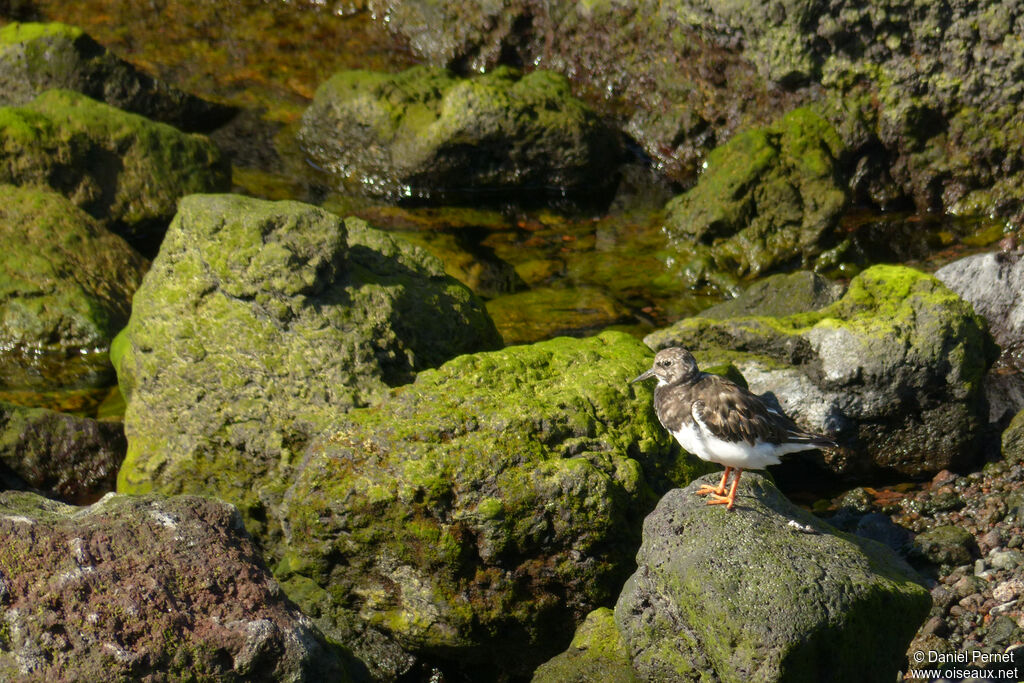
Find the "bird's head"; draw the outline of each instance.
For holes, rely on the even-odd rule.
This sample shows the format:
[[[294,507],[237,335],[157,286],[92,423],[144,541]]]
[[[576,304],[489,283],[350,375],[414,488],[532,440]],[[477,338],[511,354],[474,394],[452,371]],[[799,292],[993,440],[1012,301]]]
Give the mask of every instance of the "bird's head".
[[[652,377],[657,377],[659,385],[668,385],[688,381],[696,377],[699,373],[695,358],[687,349],[680,347],[671,347],[659,351],[655,356],[652,368],[633,379],[630,383],[646,380]]]

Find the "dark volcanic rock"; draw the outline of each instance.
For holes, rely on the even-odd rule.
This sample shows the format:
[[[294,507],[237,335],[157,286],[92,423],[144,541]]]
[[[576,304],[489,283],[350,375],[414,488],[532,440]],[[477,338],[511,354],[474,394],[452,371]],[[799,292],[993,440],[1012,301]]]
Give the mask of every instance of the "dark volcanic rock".
[[[110,496],[87,508],[74,508],[27,493],[0,492],[0,613],[0,679],[30,681],[74,680],[91,681],[131,680],[176,681],[203,675],[213,679],[270,681],[347,680],[339,656],[323,639],[314,625],[287,600],[267,570],[232,506],[196,497],[161,498]]]
[[[626,583],[615,608],[615,620],[640,679],[651,681],[685,680],[892,681],[903,666],[907,644],[928,613],[931,601],[917,574],[892,551],[875,542],[837,532],[826,523],[790,503],[761,474],[745,472],[734,511],[709,507],[694,492],[698,484],[717,483],[717,475],[706,476],[684,489],[670,490],[644,522],[643,543],[637,557],[638,569]]]
[[[126,445],[122,424],[114,422],[103,422],[48,410],[27,408],[0,402],[0,461],[14,472],[27,484],[45,494],[68,502],[79,503],[94,500],[114,489],[118,469],[125,455]]]
[[[48,89],[67,89],[77,91],[94,99],[128,111],[190,131],[209,131],[219,126],[234,114],[234,108],[212,103],[175,89],[139,71],[134,66],[115,56],[78,28],[58,23],[12,23],[0,29],[0,105],[23,105]]]
[[[314,161],[343,180],[359,182],[370,192],[401,196],[503,190],[595,193],[611,187],[622,150],[616,133],[605,128],[593,111],[571,95],[566,78],[550,72],[537,71],[525,76],[509,68],[463,80],[444,70],[417,67],[398,74],[351,71],[338,73],[318,88],[314,101],[304,115],[299,139]]]
[[[977,460],[988,413],[982,390],[983,378],[998,352],[983,323],[969,305],[932,276],[901,266],[874,266],[852,279],[845,294],[829,306],[814,311],[778,317],[751,315],[723,318],[693,317],[647,336],[644,341],[654,349],[677,345],[690,347],[705,366],[730,361],[741,371],[755,394],[771,393],[788,413],[814,431],[833,434],[844,448],[826,453],[824,465],[835,474],[862,481],[878,474],[924,477],[944,469],[965,467]]]
[[[290,462],[305,449],[308,439],[334,423],[346,410],[386,400],[389,386],[410,382],[415,372],[467,352],[498,347],[502,343],[480,300],[444,272],[438,261],[420,249],[372,229],[359,219],[345,220],[310,205],[293,202],[269,202],[232,195],[195,195],[184,198],[158,255],[135,296],[130,322],[114,343],[112,357],[127,406],[124,420],[129,449],[117,483],[121,492],[204,493],[236,503],[254,531],[264,526],[267,510],[289,484]]]

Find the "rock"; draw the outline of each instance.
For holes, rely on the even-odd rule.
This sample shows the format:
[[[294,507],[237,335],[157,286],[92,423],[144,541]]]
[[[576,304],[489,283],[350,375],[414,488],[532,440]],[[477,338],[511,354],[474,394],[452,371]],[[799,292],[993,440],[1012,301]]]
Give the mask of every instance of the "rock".
[[[107,386],[114,376],[105,352],[112,338],[128,320],[131,298],[149,264],[119,237],[107,231],[89,215],[58,194],[39,189],[0,185],[0,241],[6,246],[0,254],[0,385],[10,388],[33,388]],[[56,377],[50,370],[54,359],[60,360]]]
[[[87,508],[74,508],[27,493],[0,492],[0,532],[5,540],[0,556],[0,613],[5,627],[0,630],[0,678],[7,680],[172,680],[194,676],[200,671],[215,678],[294,681],[347,679],[337,652],[328,645],[312,623],[287,600],[261,560],[253,541],[245,534],[236,511],[227,504],[195,497],[170,498],[110,496]]]
[[[992,595],[994,599],[1001,603],[1012,601],[1024,593],[1024,580],[1017,578],[1013,578],[1008,580],[1000,582],[992,591]]]
[[[814,680],[886,681],[894,679],[903,665],[907,645],[928,614],[931,601],[918,576],[892,551],[874,542],[839,532],[786,500],[770,482],[758,473],[744,473],[735,511],[709,507],[694,492],[698,483],[717,484],[716,474],[667,493],[644,522],[643,543],[637,556],[638,568],[626,583],[615,607],[615,621],[631,655],[633,668],[643,680]],[[809,533],[793,528],[792,521],[814,530]]]
[[[230,186],[230,171],[216,147],[202,136],[183,133],[168,125],[156,123],[67,90],[49,90],[22,107],[0,107],[0,181],[19,185],[42,184],[59,192],[146,254],[154,253],[179,198],[187,194],[223,190]]]
[[[702,366],[732,361],[756,394],[772,393],[785,411],[810,430],[834,435],[844,448],[828,454],[821,466],[852,481],[868,480],[875,473],[885,472],[923,478],[943,469],[968,467],[982,450],[978,444],[988,417],[982,391],[982,378],[997,353],[983,322],[964,301],[931,276],[900,266],[874,266],[852,279],[845,294],[836,302],[816,311],[779,317],[747,316],[722,319],[691,317],[647,336],[644,341],[654,350],[681,344],[695,351]]]
[[[847,205],[847,195],[838,177],[837,160],[842,151],[842,142],[831,124],[811,109],[793,110],[776,123],[765,128],[745,130],[708,154],[705,171],[695,186],[666,205],[665,231],[676,238],[681,260],[710,261],[710,268],[730,275],[753,276],[796,265],[807,268],[829,260],[823,253],[841,242],[835,230]],[[692,266],[695,278],[712,279],[716,276],[701,273],[705,265]]]
[[[339,72],[319,87],[313,102],[304,115],[299,139],[314,163],[345,181],[358,182],[366,191],[402,196],[457,195],[470,189],[478,199],[480,191],[567,192],[599,193],[613,181],[621,149],[616,135],[604,127],[595,113],[572,96],[566,78],[540,70],[526,75],[504,67],[470,79],[461,79],[446,70],[416,67],[398,74],[352,71]]]
[[[49,496],[73,503],[91,502],[115,488],[117,470],[124,457],[126,446],[122,425],[115,422],[103,422],[48,410],[28,408],[0,402],[0,461],[18,475],[25,483]]]
[[[977,313],[985,319],[995,340],[1002,348],[1002,353],[986,380],[986,393],[990,407],[989,418],[991,422],[1003,423],[1015,414],[1024,410],[1024,302],[1024,261],[1019,252],[995,252],[969,256],[942,267],[934,274],[945,284],[972,305]]]
[[[487,309],[507,344],[512,345],[533,342],[562,335],[583,336],[613,325],[631,321],[629,310],[599,289],[591,287],[558,288],[540,287],[526,291],[499,297],[488,302]]]
[[[973,536],[966,530],[960,527],[951,525],[943,525],[931,529],[918,535],[913,542],[915,554],[935,564],[958,565],[968,564],[972,561],[976,546]]]
[[[1012,571],[1024,564],[1024,554],[1016,550],[1003,550],[1001,551],[994,551],[990,553],[988,559],[993,568],[999,570],[1007,570]]]
[[[346,644],[375,671],[364,644],[375,632],[393,641],[404,651],[473,681],[493,675],[495,660],[509,663],[508,676],[522,676],[564,648],[574,625],[598,605],[609,603],[632,565],[641,518],[653,505],[652,493],[686,481],[704,468],[682,454],[652,414],[650,389],[629,386],[628,381],[650,363],[650,352],[637,340],[622,333],[608,332],[584,340],[566,338],[456,358],[435,370],[421,372],[413,384],[394,390],[386,401],[336,417],[331,428],[311,443],[280,509],[285,541],[276,573],[286,591],[334,641]],[[400,677],[402,670],[377,670],[377,677]]]
[[[1024,409],[1013,418],[1007,428],[1003,431],[1001,439],[1001,451],[1004,458],[1007,462],[1024,464]]]
[[[588,615],[586,619],[578,628],[568,650],[537,668],[532,679],[533,683],[587,683],[597,681],[609,683],[640,683],[641,679],[637,677],[631,666],[629,654],[615,625],[613,611],[608,608],[599,608]]]
[[[720,319],[754,315],[778,317],[814,311],[835,303],[845,291],[845,287],[810,271],[803,270],[790,273],[781,273],[761,279],[751,285],[735,298],[713,305],[697,314],[701,317]]]
[[[127,404],[124,422],[129,449],[117,483],[120,492],[196,493],[218,497],[238,505],[253,531],[264,529],[267,513],[286,486],[291,461],[302,453],[309,438],[337,421],[349,409],[388,399],[387,387],[410,381],[416,371],[437,365],[455,355],[500,346],[500,340],[480,301],[461,285],[444,275],[440,263],[423,251],[372,229],[359,219],[344,219],[299,202],[269,202],[231,195],[196,195],[184,198],[159,253],[136,296],[128,325],[115,341],[112,356]]]
[[[233,108],[209,102],[178,90],[140,71],[129,63],[115,56],[79,28],[59,23],[12,23],[0,29],[0,106],[23,105],[47,90],[58,89],[73,90],[115,107],[175,126],[186,131],[210,131],[224,123],[236,112]]]

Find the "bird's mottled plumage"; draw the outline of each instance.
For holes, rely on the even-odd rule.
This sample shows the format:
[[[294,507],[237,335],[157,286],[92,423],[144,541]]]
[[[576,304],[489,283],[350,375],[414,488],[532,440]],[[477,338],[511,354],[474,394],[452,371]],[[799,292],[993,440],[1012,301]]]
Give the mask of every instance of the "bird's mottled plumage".
[[[791,452],[837,446],[827,437],[803,431],[789,418],[768,406],[754,394],[725,378],[700,371],[692,354],[684,348],[674,347],[661,350],[656,355],[651,369],[631,381],[635,382],[655,377],[659,380],[655,390],[655,410],[660,421],[685,449],[704,460],[724,465],[727,469],[719,487],[701,493],[715,493],[716,497],[708,502],[727,504],[731,510],[735,495],[735,482],[728,497],[724,496],[726,480],[731,469],[760,468],[779,463],[779,456]]]

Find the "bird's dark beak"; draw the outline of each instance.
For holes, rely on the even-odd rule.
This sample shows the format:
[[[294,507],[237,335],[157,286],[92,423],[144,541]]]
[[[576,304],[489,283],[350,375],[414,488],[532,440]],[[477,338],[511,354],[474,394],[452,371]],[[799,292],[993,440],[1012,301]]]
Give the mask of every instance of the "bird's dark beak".
[[[652,368],[633,379],[629,383],[631,384],[648,379],[654,376],[654,369]]]

